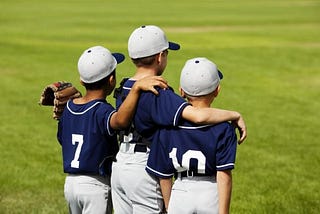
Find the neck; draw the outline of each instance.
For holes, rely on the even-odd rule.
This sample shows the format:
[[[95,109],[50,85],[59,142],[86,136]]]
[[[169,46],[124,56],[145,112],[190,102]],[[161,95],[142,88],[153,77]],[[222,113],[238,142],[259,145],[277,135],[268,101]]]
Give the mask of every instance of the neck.
[[[93,100],[102,99],[106,99],[107,94],[102,90],[90,90],[86,92],[85,96],[84,96],[80,98],[74,99],[74,103],[77,104],[84,104],[89,102]]]
[[[131,79],[139,80],[145,78],[145,77],[156,76],[158,75],[158,73],[154,67],[138,67],[135,74]]]
[[[189,98],[188,101],[193,107],[202,108],[207,108],[211,106],[212,100],[211,100],[206,97],[192,97],[194,98]]]

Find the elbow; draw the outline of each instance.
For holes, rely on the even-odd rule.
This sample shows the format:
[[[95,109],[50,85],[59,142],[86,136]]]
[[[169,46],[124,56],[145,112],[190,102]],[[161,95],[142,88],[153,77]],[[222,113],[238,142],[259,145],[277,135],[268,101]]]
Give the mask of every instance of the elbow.
[[[111,119],[110,124],[113,129],[118,130],[127,128],[130,124],[131,121],[128,119],[124,117],[119,116],[116,112],[115,114],[113,114]]]
[[[184,119],[199,125],[205,124],[205,123],[208,119],[208,115],[203,113],[196,108],[191,106],[187,106],[183,111],[182,114],[182,118],[184,118]]]
[[[121,120],[117,121],[117,129],[123,129],[127,128],[130,124],[130,121],[128,120]]]
[[[183,110],[182,115],[182,117],[187,120],[196,124],[203,125],[203,124],[207,124],[209,116],[208,112],[198,108],[190,106],[188,106]]]
[[[199,114],[194,117],[192,122],[193,122],[200,125],[207,124],[208,118],[206,115]]]

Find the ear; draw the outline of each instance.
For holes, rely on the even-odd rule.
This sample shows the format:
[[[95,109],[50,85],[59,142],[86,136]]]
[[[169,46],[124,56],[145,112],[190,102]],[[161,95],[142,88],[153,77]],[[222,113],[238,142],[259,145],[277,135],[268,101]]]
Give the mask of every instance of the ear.
[[[160,64],[162,60],[162,56],[163,52],[159,52],[161,53],[157,54],[156,59],[157,63]]]
[[[110,75],[109,80],[110,82],[115,80],[115,76],[114,75]]]
[[[111,75],[108,79],[108,82],[110,86],[112,86],[116,84],[116,76],[115,75]]]
[[[179,87],[179,89],[181,97],[186,98],[186,94],[185,93],[181,87]]]
[[[219,93],[221,88],[220,85],[220,83],[215,90],[214,92],[214,96],[217,97]]]

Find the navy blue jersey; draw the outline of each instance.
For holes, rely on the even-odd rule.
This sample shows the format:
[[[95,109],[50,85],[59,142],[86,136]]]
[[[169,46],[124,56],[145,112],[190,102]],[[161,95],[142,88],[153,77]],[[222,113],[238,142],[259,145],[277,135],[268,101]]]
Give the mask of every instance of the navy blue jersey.
[[[234,127],[230,123],[225,122],[215,125],[208,125],[200,126],[192,124],[188,122],[185,122],[177,127],[168,129],[164,128],[158,131],[158,143],[152,144],[146,169],[150,173],[162,178],[168,178],[173,176],[175,172],[179,172],[189,170],[200,174],[204,174],[209,176],[216,175],[216,171],[233,169],[236,155],[237,141]]]
[[[162,90],[164,89],[158,89],[159,95],[157,96],[150,92],[145,92],[141,93],[138,103],[137,109],[134,117],[133,122],[135,128],[140,134],[151,142],[158,141],[154,137],[158,129],[162,127],[170,127],[177,126],[181,118],[181,114],[184,108],[189,104],[182,98],[176,94],[170,89]],[[126,96],[130,91],[135,81],[128,79],[125,83],[123,87],[123,92]],[[116,103],[117,109],[123,101],[122,96],[116,98]]]
[[[87,174],[104,175],[105,173],[109,174],[110,172],[112,162],[110,157],[115,156],[118,150],[117,136],[114,130],[110,126],[110,120],[111,116],[116,110],[104,100],[94,100],[86,104],[74,104],[70,99],[65,108],[62,116],[58,124],[58,129],[57,138],[62,147],[64,172],[74,174]]]

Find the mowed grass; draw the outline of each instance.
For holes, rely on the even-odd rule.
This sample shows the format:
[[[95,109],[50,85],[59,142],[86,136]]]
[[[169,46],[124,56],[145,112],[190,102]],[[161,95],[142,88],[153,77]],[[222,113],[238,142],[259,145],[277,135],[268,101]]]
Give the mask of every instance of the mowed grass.
[[[169,61],[164,76],[177,92],[179,84],[179,72],[187,59],[198,56],[204,56],[214,61],[224,73],[221,92],[213,106],[221,108],[237,110],[245,117],[248,128],[248,137],[245,143],[238,147],[236,168],[233,172],[233,190],[231,208],[231,213],[319,213],[320,202],[320,156],[319,135],[320,101],[320,2],[291,0],[252,1],[246,0],[232,1],[128,1],[49,1],[45,0],[15,1],[2,0],[0,4],[2,11],[0,15],[0,69],[1,75],[0,94],[2,99],[0,107],[0,213],[68,213],[63,194],[64,176],[62,170],[61,150],[56,138],[56,122],[51,117],[51,108],[37,105],[43,86],[55,81],[62,80],[72,81],[81,91],[77,69],[77,61],[83,50],[93,45],[102,45],[113,51],[121,51],[127,55],[127,40],[131,32],[137,27],[144,24],[154,24],[164,28],[169,39],[181,43],[182,50],[169,53]],[[133,75],[134,67],[127,57],[126,62],[118,66],[118,83],[122,77]],[[110,96],[109,101],[114,102]]]

